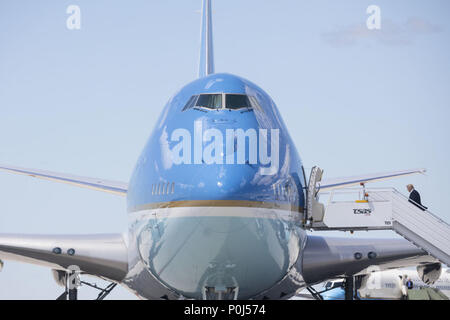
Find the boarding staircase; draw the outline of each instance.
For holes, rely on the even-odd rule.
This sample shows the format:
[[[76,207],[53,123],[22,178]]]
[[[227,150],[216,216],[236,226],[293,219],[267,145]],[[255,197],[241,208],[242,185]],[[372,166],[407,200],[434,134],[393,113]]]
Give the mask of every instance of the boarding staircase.
[[[349,231],[368,230],[392,230],[399,234],[443,263],[450,267],[450,225],[428,210],[421,209],[402,194],[393,188],[366,188],[363,184],[360,188],[339,189],[322,193],[318,192],[310,195],[316,199],[308,199],[309,207],[304,221],[305,227],[311,230],[318,230],[322,231],[329,230]],[[325,205],[321,200],[328,197]]]

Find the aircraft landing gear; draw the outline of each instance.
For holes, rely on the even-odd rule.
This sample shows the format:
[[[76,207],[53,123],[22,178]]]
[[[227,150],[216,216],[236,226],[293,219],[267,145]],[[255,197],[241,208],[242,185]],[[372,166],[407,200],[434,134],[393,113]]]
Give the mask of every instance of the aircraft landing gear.
[[[66,273],[64,278],[65,284],[65,291],[55,300],[78,300],[78,290],[81,285],[86,285],[95,289],[99,290],[100,292],[95,300],[104,300],[112,291],[117,285],[117,283],[111,283],[105,288],[98,287],[97,285],[85,281],[81,281],[80,277],[80,273],[76,271],[70,271]]]
[[[66,272],[61,271],[57,271],[58,280],[61,284],[63,282],[65,286],[65,291],[55,300],[77,300],[78,296],[78,288],[81,284],[80,275],[79,269],[73,268]]]
[[[309,286],[306,288],[311,295],[312,295],[315,300],[324,300],[321,294],[322,293],[327,291],[327,290],[319,292],[317,290],[310,286]]]
[[[350,277],[345,277],[344,284],[345,296],[345,300],[354,300],[354,280],[353,276],[348,276]]]
[[[344,284],[343,284],[345,292],[345,300],[359,300],[358,293],[358,289],[360,288],[363,277],[361,276],[348,276],[344,278]]]
[[[82,281],[81,283],[87,285],[100,291],[100,292],[95,300],[104,300],[112,291],[117,285],[117,283],[111,283],[105,288],[101,288],[99,287],[95,284],[93,284]]]

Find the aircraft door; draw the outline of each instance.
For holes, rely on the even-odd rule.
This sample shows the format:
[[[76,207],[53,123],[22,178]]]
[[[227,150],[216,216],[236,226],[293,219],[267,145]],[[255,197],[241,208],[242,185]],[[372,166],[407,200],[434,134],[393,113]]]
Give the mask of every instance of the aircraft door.
[[[317,188],[317,184],[322,180],[323,170],[316,166],[311,169],[311,173],[307,190],[306,209],[306,224],[309,225],[313,223],[323,222],[324,215],[325,211],[325,208],[323,204],[319,202],[318,193],[320,189]]]

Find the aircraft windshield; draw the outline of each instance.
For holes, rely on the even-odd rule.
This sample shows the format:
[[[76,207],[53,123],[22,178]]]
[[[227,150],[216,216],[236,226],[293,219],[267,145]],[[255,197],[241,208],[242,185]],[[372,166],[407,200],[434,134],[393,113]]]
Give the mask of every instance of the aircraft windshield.
[[[260,109],[255,97],[253,97],[241,94],[203,94],[192,96],[183,109],[185,111],[198,108],[214,110],[235,110],[248,109],[246,110]]]
[[[221,109],[223,108],[222,101],[222,94],[203,94],[205,95],[200,95],[195,106],[197,107],[211,109]]]
[[[226,108],[234,110],[239,109],[246,108],[250,109],[251,105],[249,99],[246,95],[230,94],[226,95]]]

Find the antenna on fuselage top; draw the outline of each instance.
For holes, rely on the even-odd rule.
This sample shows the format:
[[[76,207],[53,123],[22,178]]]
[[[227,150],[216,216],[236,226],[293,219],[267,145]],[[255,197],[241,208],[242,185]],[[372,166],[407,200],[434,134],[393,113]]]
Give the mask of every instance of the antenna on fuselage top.
[[[202,18],[201,35],[200,61],[199,66],[199,78],[207,76],[214,73],[214,63],[213,40],[212,19],[211,4],[211,0],[203,0]]]

